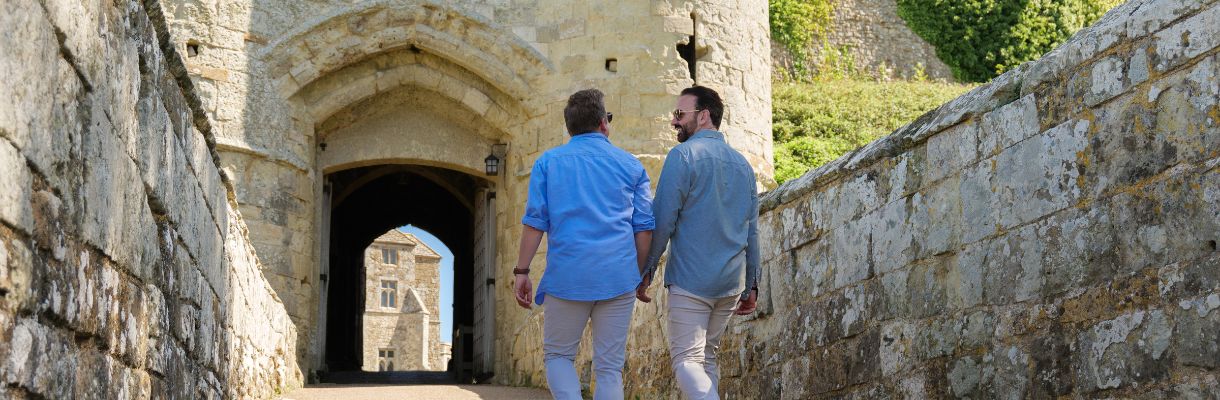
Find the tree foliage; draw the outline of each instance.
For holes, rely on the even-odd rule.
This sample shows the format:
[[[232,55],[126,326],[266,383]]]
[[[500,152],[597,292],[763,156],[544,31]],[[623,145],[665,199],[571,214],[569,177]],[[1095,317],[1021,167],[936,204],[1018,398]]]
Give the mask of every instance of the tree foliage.
[[[899,14],[913,31],[933,45],[939,58],[949,66],[958,80],[973,82],[986,81],[1024,62],[1037,59],[1063,42],[1077,31],[1093,23],[1122,0],[897,0]]]
[[[772,39],[784,46],[792,56],[795,70],[802,74],[806,71],[810,46],[819,38],[824,37],[830,27],[833,9],[833,0],[769,0],[769,18]]]

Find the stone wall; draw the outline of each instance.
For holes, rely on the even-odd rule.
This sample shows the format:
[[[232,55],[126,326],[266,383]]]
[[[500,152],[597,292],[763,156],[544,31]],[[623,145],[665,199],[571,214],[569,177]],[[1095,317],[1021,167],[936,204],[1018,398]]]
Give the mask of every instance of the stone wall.
[[[300,385],[302,377],[294,358],[296,330],[261,273],[230,184],[217,165],[210,120],[200,107],[183,65],[170,42],[157,2],[87,2],[15,0],[0,3],[0,24],[9,32],[0,39],[1,97],[7,100],[0,106],[0,398],[265,398],[280,390]]]
[[[1069,397],[1220,398],[1220,336],[1220,142],[1220,5],[1214,0],[1133,0],[1119,7],[1057,49],[949,103],[888,136],[783,186],[765,196],[761,220],[765,262],[760,315],[733,322],[721,355],[724,393],[743,398],[1042,398]]]
[[[216,138],[222,165],[233,177],[238,200],[267,276],[298,328],[298,359],[306,370],[323,367],[319,322],[324,217],[323,190],[327,174],[357,166],[407,164],[439,167],[470,174],[497,194],[493,259],[495,290],[495,379],[502,383],[539,385],[542,375],[539,315],[517,308],[511,294],[511,268],[521,231],[520,221],[531,164],[546,150],[566,141],[561,107],[574,91],[595,86],[606,93],[607,108],[616,115],[611,141],[638,156],[654,177],[676,139],[668,123],[678,92],[696,81],[719,89],[729,105],[725,118],[729,142],[745,153],[763,182],[774,182],[770,130],[770,58],[765,2],[661,0],[635,0],[612,3],[557,0],[400,0],[354,1],[243,0],[159,0],[167,8],[175,46],[183,55],[207,112],[216,122]],[[509,144],[500,176],[484,177],[482,161],[495,142]],[[676,48],[697,34],[696,80]],[[448,127],[441,133],[429,127]]]
[[[952,70],[935,54],[935,48],[912,31],[898,14],[896,0],[835,0],[833,6],[832,21],[824,39],[810,47],[810,66],[818,67],[830,56],[842,56],[838,53],[830,54],[826,51],[844,51],[856,67],[873,74],[884,72],[886,76],[912,78],[920,71],[928,78],[936,79],[953,80]],[[784,46],[773,41],[771,47],[774,69],[778,74],[783,68],[792,69],[792,57]]]

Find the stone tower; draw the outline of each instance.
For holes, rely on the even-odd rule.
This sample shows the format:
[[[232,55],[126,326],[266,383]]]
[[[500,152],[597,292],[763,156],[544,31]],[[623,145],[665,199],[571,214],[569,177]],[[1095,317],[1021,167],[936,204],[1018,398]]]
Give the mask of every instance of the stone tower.
[[[442,370],[446,367],[440,340],[439,269],[440,255],[412,235],[393,229],[374,240],[365,252],[365,309],[363,317],[363,371]]]
[[[568,95],[586,87],[605,91],[608,110],[615,114],[611,141],[639,157],[655,179],[665,155],[677,142],[668,120],[679,91],[696,83],[718,89],[727,104],[723,127],[729,142],[749,159],[763,184],[772,180],[770,55],[767,2],[655,0],[580,2],[552,0],[379,0],[375,1],[217,0],[162,0],[172,42],[182,56],[215,132],[220,164],[233,180],[237,200],[268,280],[297,328],[297,358],[303,371],[354,369],[360,362],[358,332],[361,305],[349,301],[365,284],[358,274],[366,246],[388,229],[411,223],[436,234],[455,254],[455,327],[466,337],[454,338],[454,357],[469,375],[505,382],[539,376],[543,367],[534,360],[540,317],[515,307],[510,295],[511,270],[531,163],[544,151],[566,141],[561,110]],[[485,159],[498,160],[497,175],[488,175]]]

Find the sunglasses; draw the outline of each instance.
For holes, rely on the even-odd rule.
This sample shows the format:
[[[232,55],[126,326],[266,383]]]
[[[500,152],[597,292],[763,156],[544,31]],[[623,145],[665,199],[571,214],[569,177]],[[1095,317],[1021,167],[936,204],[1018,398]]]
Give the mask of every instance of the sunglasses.
[[[607,122],[612,122],[613,118],[613,113],[611,112],[606,112],[605,117]]]
[[[672,113],[674,119],[681,119],[683,114],[686,113],[702,111],[703,110],[698,109],[686,110],[675,109]]]

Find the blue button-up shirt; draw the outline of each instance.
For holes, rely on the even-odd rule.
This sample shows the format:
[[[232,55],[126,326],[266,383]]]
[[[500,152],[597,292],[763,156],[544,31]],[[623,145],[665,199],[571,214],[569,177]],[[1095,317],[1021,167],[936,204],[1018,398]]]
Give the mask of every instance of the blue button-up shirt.
[[[660,176],[654,206],[656,227],[644,273],[651,276],[668,241],[672,245],[665,272],[665,284],[677,286],[696,295],[711,298],[720,298],[740,294],[743,298],[749,294],[745,289],[756,287],[761,270],[757,235],[758,201],[755,175],[747,160],[725,142],[723,134],[713,130],[701,130],[669,152]]]
[[[641,281],[634,238],[635,232],[654,230],[649,177],[638,159],[611,144],[604,134],[594,132],[573,136],[568,143],[545,152],[535,163],[530,176],[528,199],[522,223],[545,232],[547,239],[547,266],[538,288],[535,302],[542,305],[545,293],[564,300],[591,301],[610,299],[634,290]]]

